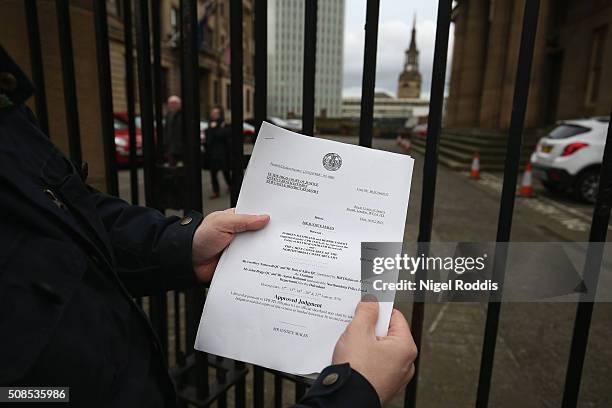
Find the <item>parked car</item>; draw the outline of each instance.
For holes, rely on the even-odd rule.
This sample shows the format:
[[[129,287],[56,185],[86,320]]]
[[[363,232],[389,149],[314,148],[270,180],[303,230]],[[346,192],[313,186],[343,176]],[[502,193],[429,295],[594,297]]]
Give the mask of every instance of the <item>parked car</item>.
[[[280,118],[271,116],[265,120],[270,123],[283,128],[293,131],[297,132],[301,132],[302,128],[302,119],[287,119],[287,120]]]
[[[243,122],[243,136],[253,136],[255,133],[255,127],[252,125],[246,122]]]
[[[599,182],[599,176],[603,155],[609,118],[598,118],[569,120],[559,122],[546,136],[540,139],[531,158],[534,178],[539,179],[547,189],[555,191],[571,191],[577,198],[593,204],[596,198]]]
[[[426,139],[427,135],[427,124],[419,124],[415,126],[414,126],[411,131],[411,135],[413,139]]]
[[[301,119],[288,119],[285,121],[288,129],[297,132],[301,132],[303,127],[303,124]]]
[[[246,121],[244,122],[243,123],[243,137],[252,136],[255,134],[255,127],[251,124]],[[205,141],[205,131],[208,127],[208,121],[204,120],[200,120],[200,134],[201,142],[204,143]]]
[[[296,132],[301,132],[302,128],[302,119],[283,119],[278,117],[270,116],[264,120],[276,126],[282,127],[282,128]],[[256,120],[254,118],[250,118],[246,120],[246,124],[253,126],[253,132],[256,124]]]
[[[116,112],[114,115],[114,132],[116,151],[115,155],[118,166],[127,166],[129,163],[129,149],[130,147],[128,125],[128,117],[127,112]],[[136,136],[136,144],[137,148],[136,153],[138,163],[142,163],[143,159],[141,124],[141,120],[140,116],[135,116]],[[200,129],[201,151],[203,152],[205,140],[205,131],[208,127],[208,122],[204,120],[200,120]],[[243,124],[243,135],[252,137],[255,133],[255,127],[245,122]]]
[[[129,164],[129,152],[130,146],[128,124],[128,117],[127,112],[116,112],[114,115],[114,125],[115,153],[116,163],[120,166],[125,166]],[[135,117],[136,135],[136,156],[139,163],[143,161],[142,142],[141,127],[140,116]]]
[[[274,125],[287,129],[289,129],[289,124],[283,119],[276,117],[269,117],[265,119],[267,120],[266,121]]]

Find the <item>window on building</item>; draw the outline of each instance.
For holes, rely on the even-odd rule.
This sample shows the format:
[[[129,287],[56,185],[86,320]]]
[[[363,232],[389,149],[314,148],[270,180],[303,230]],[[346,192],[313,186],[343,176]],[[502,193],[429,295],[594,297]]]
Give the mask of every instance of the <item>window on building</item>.
[[[173,6],[170,10],[170,22],[171,32],[174,33],[178,32],[179,18],[179,11],[177,7]]]
[[[246,102],[246,112],[249,113],[250,113],[251,109],[251,94],[250,89],[246,89],[246,98],[245,96]]]
[[[169,95],[168,73],[168,68],[162,68],[161,73],[161,97],[162,101],[166,101],[168,99]]]
[[[214,81],[213,82],[213,102],[215,105],[219,105],[220,103],[220,89],[219,82],[220,81],[216,80]]]
[[[123,0],[107,0],[107,9],[110,13],[115,15],[119,18],[123,18]]]
[[[604,48],[604,44],[607,33],[608,26],[606,25],[595,29],[593,33],[593,39],[591,45],[591,50],[589,62],[589,68],[587,80],[587,85],[586,104],[593,104],[597,102],[599,94],[599,90],[601,82]]]
[[[228,84],[226,84],[226,108],[227,110],[231,110],[231,86],[228,82]]]

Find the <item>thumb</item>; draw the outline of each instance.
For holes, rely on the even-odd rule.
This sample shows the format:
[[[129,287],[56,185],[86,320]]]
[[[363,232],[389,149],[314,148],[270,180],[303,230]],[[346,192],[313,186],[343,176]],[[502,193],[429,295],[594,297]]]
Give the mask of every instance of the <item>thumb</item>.
[[[392,337],[398,337],[410,339],[412,342],[412,337],[409,325],[402,313],[398,309],[393,309],[390,320],[390,322],[387,336]]]
[[[362,301],[357,305],[354,317],[346,330],[369,334],[373,336],[375,333],[375,328],[379,312],[379,305],[377,301],[368,301],[364,302]]]
[[[218,229],[232,233],[238,233],[246,231],[258,230],[264,227],[268,223],[270,218],[269,215],[258,215],[238,214],[228,211],[223,211],[217,219],[216,222]]]

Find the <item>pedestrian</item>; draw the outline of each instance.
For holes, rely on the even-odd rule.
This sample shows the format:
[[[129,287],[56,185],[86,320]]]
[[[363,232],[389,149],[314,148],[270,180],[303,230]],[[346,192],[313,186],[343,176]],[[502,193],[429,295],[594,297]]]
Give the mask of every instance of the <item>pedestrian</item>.
[[[183,155],[183,141],[184,137],[183,133],[182,114],[181,108],[182,104],[181,100],[177,95],[172,95],[167,100],[165,121],[164,126],[164,149],[167,163],[174,168],[182,159]]]
[[[217,106],[211,110],[209,120],[208,127],[205,131],[205,158],[210,174],[213,191],[213,194],[208,198],[215,199],[220,196],[220,187],[218,177],[218,171],[222,172],[225,182],[229,188],[231,182],[229,166],[230,138],[230,127],[225,124],[223,109]]]
[[[87,185],[87,171],[66,158],[40,129],[33,114],[24,104],[34,91],[31,83],[0,45],[0,225],[0,383],[0,387],[69,387],[70,407],[177,407],[177,395],[165,365],[164,352],[145,314],[132,298],[157,294],[161,291],[194,288],[198,281],[210,282],[220,255],[237,233],[264,228],[270,219],[267,215],[239,215],[232,209],[215,212],[205,217],[193,210],[182,217],[166,217],[156,209],[131,205],[123,200],[98,191]],[[354,318],[336,345],[331,366],[326,367],[297,407],[326,407],[375,408],[388,402],[412,377],[416,350],[406,321],[397,310],[392,315],[388,336],[377,338],[374,331],[379,307],[375,302],[359,303]]]

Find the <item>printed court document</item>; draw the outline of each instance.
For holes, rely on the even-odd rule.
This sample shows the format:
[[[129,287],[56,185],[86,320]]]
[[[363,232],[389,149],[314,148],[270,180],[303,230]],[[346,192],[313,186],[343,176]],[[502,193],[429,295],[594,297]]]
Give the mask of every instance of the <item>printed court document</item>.
[[[236,208],[237,213],[270,215],[270,223],[260,231],[240,233],[223,253],[213,278],[200,322],[195,349],[289,373],[303,375],[317,373],[330,364],[335,343],[352,318],[357,304],[361,298],[361,242],[402,242],[403,238],[414,160],[408,156],[298,134],[264,122],[258,135],[244,179]],[[380,314],[376,329],[377,335],[386,335],[393,305],[389,302],[380,303]]]

